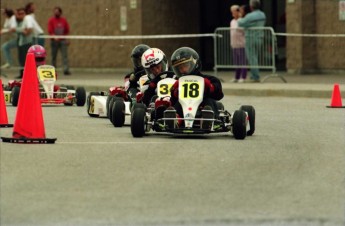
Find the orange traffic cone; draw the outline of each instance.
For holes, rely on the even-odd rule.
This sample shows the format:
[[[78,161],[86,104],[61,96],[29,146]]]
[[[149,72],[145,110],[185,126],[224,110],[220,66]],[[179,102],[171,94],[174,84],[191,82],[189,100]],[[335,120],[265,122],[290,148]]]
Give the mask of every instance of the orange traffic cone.
[[[2,81],[0,78],[0,127],[13,127],[13,124],[8,124],[8,120],[6,108],[4,93],[3,92]]]
[[[341,93],[340,92],[339,84],[334,84],[334,87],[332,95],[331,104],[332,105],[326,107],[333,108],[345,108],[345,106],[342,105]]]
[[[20,143],[55,143],[56,138],[45,138],[45,132],[44,125],[41,102],[40,103],[39,86],[37,76],[36,65],[34,55],[33,53],[27,53],[23,77],[16,115],[13,132],[13,137],[9,138],[1,137],[3,142]]]

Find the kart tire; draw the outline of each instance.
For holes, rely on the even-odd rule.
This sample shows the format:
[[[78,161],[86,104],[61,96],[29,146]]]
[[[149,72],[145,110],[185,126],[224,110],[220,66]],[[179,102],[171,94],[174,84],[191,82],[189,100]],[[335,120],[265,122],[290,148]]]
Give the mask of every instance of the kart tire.
[[[240,110],[242,110],[246,112],[247,112],[249,119],[250,130],[248,132],[247,130],[247,135],[250,136],[254,134],[255,128],[255,110],[253,106],[249,105],[244,105],[240,107]]]
[[[99,117],[99,115],[98,114],[94,114],[90,113],[91,101],[91,97],[93,96],[97,96],[101,95],[100,92],[90,92],[87,98],[87,112],[90,117]]]
[[[245,139],[246,135],[246,123],[247,117],[246,113],[242,110],[236,110],[233,115],[232,124],[232,131],[235,138],[235,139],[239,139],[241,140]]]
[[[216,104],[219,111],[224,111],[224,109],[225,109],[223,104],[221,102],[217,101]]]
[[[134,109],[137,108],[143,108],[146,112],[146,105],[142,103],[134,103],[132,106],[131,111],[132,113]]]
[[[112,116],[111,114],[112,120],[112,124],[116,127],[121,127],[124,125],[125,119],[125,104],[123,98],[115,100],[114,101],[112,109]]]
[[[131,117],[131,132],[133,137],[143,137],[145,133],[146,113],[145,108],[139,107],[135,108],[134,107]]]
[[[108,96],[106,102],[106,108],[107,114],[107,118],[111,118],[109,116],[109,111],[110,101],[111,101],[113,96],[109,95]]]
[[[79,106],[84,106],[86,101],[86,91],[84,87],[77,87],[75,94],[76,98],[76,105]]]
[[[18,104],[20,92],[20,87],[16,86],[14,86],[11,93],[11,97],[12,101],[10,102],[12,102],[12,106],[17,106]]]
[[[109,114],[109,118],[112,124],[113,124],[113,116],[112,118],[113,113],[112,113],[114,102],[117,100],[123,100],[123,98],[115,96],[111,96],[110,100],[109,101],[109,110],[108,108],[109,112],[108,110]]]

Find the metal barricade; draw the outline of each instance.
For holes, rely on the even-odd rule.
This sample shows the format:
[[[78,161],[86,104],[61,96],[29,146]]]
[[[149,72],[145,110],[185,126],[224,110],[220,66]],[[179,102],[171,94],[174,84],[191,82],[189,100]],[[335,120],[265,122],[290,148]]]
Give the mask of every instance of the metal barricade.
[[[270,74],[263,78],[262,81],[263,82],[271,77],[278,77],[282,79],[285,83],[287,82],[284,77],[276,73],[275,56],[277,52],[276,39],[275,33],[271,27],[258,27],[246,29],[241,30],[245,33],[248,32],[246,35],[245,42],[246,53],[248,52],[248,48],[254,48],[257,56],[255,60],[249,58],[254,56],[244,56],[245,61],[239,62],[240,61],[235,62],[234,55],[234,50],[231,46],[231,31],[240,31],[241,28],[220,27],[215,30],[214,43],[214,61],[215,59],[214,68],[215,73],[217,76],[218,69],[230,69],[245,68],[250,69],[254,68],[259,69],[271,70],[273,74]],[[255,62],[254,64],[250,64],[250,62]]]

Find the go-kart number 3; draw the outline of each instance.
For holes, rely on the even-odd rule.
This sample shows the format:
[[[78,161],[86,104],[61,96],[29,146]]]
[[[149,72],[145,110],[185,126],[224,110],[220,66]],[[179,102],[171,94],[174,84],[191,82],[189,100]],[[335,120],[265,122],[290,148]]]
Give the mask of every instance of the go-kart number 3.
[[[199,97],[200,94],[199,89],[199,84],[197,83],[185,83],[181,86],[183,87],[182,98],[195,98]]]

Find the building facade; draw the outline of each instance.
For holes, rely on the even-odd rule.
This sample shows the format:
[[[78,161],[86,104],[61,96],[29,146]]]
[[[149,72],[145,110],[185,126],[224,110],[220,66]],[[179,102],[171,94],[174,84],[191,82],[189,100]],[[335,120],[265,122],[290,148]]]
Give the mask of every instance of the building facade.
[[[203,0],[164,0],[160,1],[148,0],[61,0],[57,1],[47,0],[35,0],[36,9],[35,16],[47,35],[47,21],[53,14],[53,7],[60,6],[63,10],[63,15],[69,21],[71,29],[71,35],[90,35],[109,36],[183,34],[192,34],[213,33],[216,28],[228,26],[231,19],[229,8],[232,4],[248,4],[248,0],[230,0],[226,1],[220,0],[213,1]],[[213,38],[206,37],[202,38],[136,39],[104,40],[72,39],[69,49],[70,63],[72,67],[109,68],[130,68],[130,52],[135,45],[142,43],[162,49],[169,58],[175,49],[182,46],[189,46],[196,49],[200,53],[205,69],[213,69]],[[267,26],[273,27],[276,32],[282,32],[304,34],[345,34],[345,21],[340,19],[340,1],[336,0],[262,0],[262,8],[267,16]],[[345,49],[345,37],[326,38],[304,37],[283,37],[278,37],[280,67],[292,72],[303,73],[322,71],[341,71],[345,69],[345,61],[344,57]],[[10,8],[15,9],[23,6],[29,1],[23,0],[1,0],[1,8]],[[50,44],[48,39],[45,46],[48,52],[48,63],[50,63]],[[1,44],[7,40],[9,36],[1,35]],[[4,21],[5,16],[1,15],[1,25]],[[1,58],[1,64],[5,63]]]

